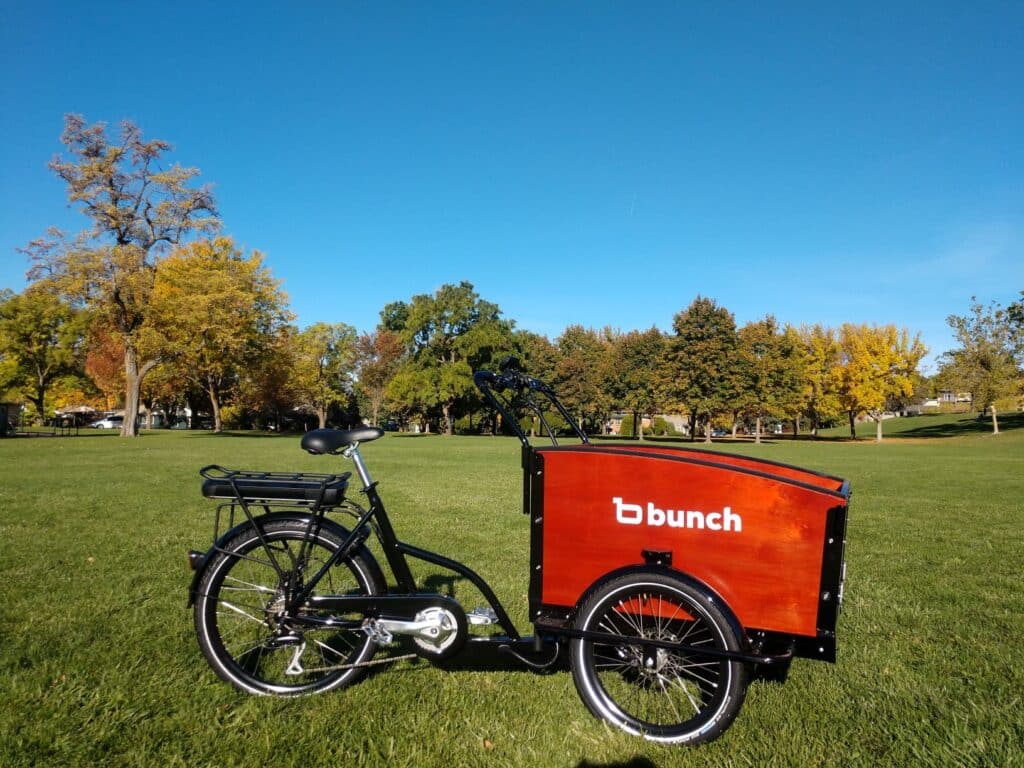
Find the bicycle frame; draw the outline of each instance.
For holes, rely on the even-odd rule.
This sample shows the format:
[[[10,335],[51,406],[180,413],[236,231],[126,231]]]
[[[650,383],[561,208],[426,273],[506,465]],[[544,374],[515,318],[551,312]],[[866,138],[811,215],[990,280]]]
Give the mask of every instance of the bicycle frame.
[[[500,601],[485,580],[473,570],[458,561],[399,540],[381,498],[356,445],[344,451],[344,455],[352,460],[363,485],[362,491],[367,497],[370,506],[359,518],[342,546],[337,550],[289,601],[291,606],[298,606],[308,602],[317,585],[327,572],[351,553],[355,547],[361,546],[367,538],[366,529],[372,523],[378,539],[396,582],[397,591],[388,595],[366,598],[343,596],[314,598],[312,604],[322,607],[359,609],[361,602],[382,606],[392,603],[396,606],[413,594],[430,597],[429,593],[418,592],[407,558],[412,558],[436,565],[463,576],[478,588],[497,616],[499,625],[505,632],[508,639],[519,640],[520,636]]]

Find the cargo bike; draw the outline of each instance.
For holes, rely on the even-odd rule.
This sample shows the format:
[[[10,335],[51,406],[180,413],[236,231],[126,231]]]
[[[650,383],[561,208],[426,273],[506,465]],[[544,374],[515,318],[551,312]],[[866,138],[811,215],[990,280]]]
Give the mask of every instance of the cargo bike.
[[[354,683],[372,666],[418,655],[438,661],[471,649],[491,649],[536,670],[552,668],[568,645],[570,671],[579,695],[591,713],[628,732],[657,742],[697,744],[718,737],[737,716],[751,678],[761,675],[784,679],[794,656],[835,662],[837,619],[843,595],[845,530],[850,488],[842,479],[775,462],[663,444],[592,444],[577,426],[572,444],[559,444],[550,415],[575,423],[549,386],[522,373],[513,359],[496,372],[480,371],[473,377],[484,398],[522,443],[523,505],[530,531],[529,614],[533,635],[522,636],[488,583],[468,566],[398,539],[359,447],[383,435],[379,428],[317,429],[302,436],[301,447],[312,454],[340,455],[353,461],[362,504],[352,497],[349,472],[325,474],[238,471],[210,465],[201,470],[203,495],[218,501],[213,546],[188,555],[194,572],[189,600],[202,653],[219,677],[248,693],[287,696],[336,690]],[[471,582],[490,605],[469,611],[450,596],[419,591],[409,567],[411,558],[439,567]],[[535,448],[516,418],[530,412],[552,444]],[[374,535],[392,576],[389,582],[367,544]],[[400,637],[411,651],[373,658],[379,649],[395,645]]]

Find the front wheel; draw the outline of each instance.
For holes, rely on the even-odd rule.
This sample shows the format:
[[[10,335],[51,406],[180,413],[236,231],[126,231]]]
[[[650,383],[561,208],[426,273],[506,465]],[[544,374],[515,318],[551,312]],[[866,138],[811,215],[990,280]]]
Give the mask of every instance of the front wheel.
[[[745,663],[643,644],[643,640],[658,640],[724,651],[738,651],[741,645],[735,628],[706,590],[665,572],[630,573],[611,580],[586,599],[578,614],[576,629],[618,636],[619,641],[573,640],[571,651],[571,669],[577,690],[590,712],[624,730],[656,742],[693,744],[710,741],[725,731],[738,713],[746,694],[748,671]]]
[[[344,530],[325,526],[310,536],[308,518],[289,518],[261,523],[265,547],[254,527],[246,527],[213,555],[198,585],[194,617],[200,649],[218,676],[248,693],[289,696],[319,692],[346,686],[358,680],[377,647],[360,626],[362,616],[330,616],[344,621],[343,626],[316,626],[289,622],[284,612],[285,595],[303,584],[342,546]],[[386,593],[386,584],[373,557],[363,548],[330,569],[318,584],[314,595],[374,595]]]

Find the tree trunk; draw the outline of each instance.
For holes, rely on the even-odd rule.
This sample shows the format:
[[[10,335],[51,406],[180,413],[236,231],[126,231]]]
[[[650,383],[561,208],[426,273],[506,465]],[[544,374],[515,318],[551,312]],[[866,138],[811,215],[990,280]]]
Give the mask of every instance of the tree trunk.
[[[876,442],[883,442],[882,418],[880,413],[876,419]]]
[[[453,424],[450,412],[450,404],[446,403],[442,405],[442,411],[445,424],[445,436],[453,436]]]
[[[855,412],[852,410],[848,411],[848,415],[850,431],[850,435],[851,439],[856,439],[855,418]]]
[[[35,406],[37,414],[36,420],[38,426],[45,426],[45,411],[44,407],[45,401],[45,387],[40,385],[36,387],[36,396],[27,398]]]
[[[634,431],[636,438],[641,441],[644,439],[643,434],[642,415],[637,411],[633,411]]]
[[[705,436],[704,443],[708,444],[712,443],[712,422],[709,417],[705,425]]]
[[[738,417],[734,414],[732,422],[731,433],[731,437],[734,441],[737,437],[738,425]]]
[[[993,434],[999,434],[999,429],[997,417],[997,412],[996,407],[993,403],[991,406],[992,418]]]
[[[762,420],[760,415],[758,415],[755,420],[755,444],[761,444],[761,426]]]
[[[793,419],[793,425],[794,429],[793,434],[793,439],[796,440],[798,436],[799,432],[800,424],[800,417],[798,416]]]
[[[208,377],[207,382],[207,390],[210,400],[213,416],[213,433],[219,433],[222,431],[221,410],[217,389],[212,379]]]
[[[124,417],[121,430],[121,437],[138,437],[138,421],[141,387],[144,376],[158,364],[159,360],[148,360],[140,366],[138,362],[137,354],[130,340],[125,347],[125,370],[126,392],[124,408]]]
[[[697,420],[695,412],[691,412],[689,419],[689,433],[690,441],[692,442],[696,440],[696,424]]]
[[[319,428],[322,429],[326,428],[327,424],[327,407],[318,407],[316,411],[318,419]]]
[[[811,424],[810,433],[813,439],[817,439],[818,435],[819,422],[816,414],[812,414],[811,419]]]

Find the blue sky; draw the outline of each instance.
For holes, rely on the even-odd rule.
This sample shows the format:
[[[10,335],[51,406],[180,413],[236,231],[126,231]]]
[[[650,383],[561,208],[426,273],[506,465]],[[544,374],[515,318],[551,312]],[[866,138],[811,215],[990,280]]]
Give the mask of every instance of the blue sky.
[[[115,124],[125,117],[175,146],[174,160],[198,168],[215,189],[225,232],[265,255],[303,325],[322,320],[371,329],[383,304],[465,279],[521,327],[556,337],[567,324],[662,329],[700,292],[732,310],[740,324],[773,312],[782,322],[894,322],[920,333],[935,355],[954,345],[944,317],[967,311],[971,296],[1007,304],[1024,286],[1024,4],[859,4],[841,9],[809,3],[762,8],[744,4],[622,3],[54,3],[6,4],[0,26],[0,285],[21,290],[27,262],[16,250],[50,226],[82,227],[46,163],[61,148],[58,140],[66,111]]]

